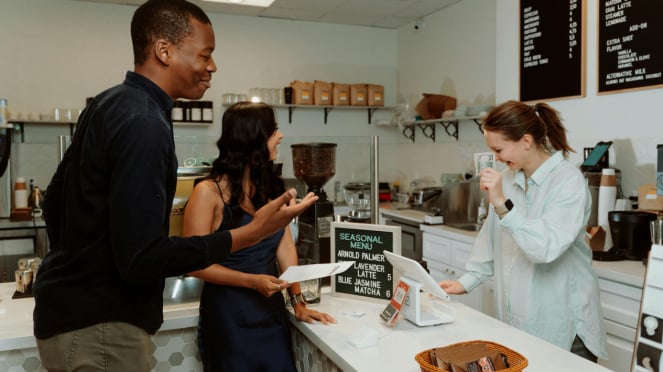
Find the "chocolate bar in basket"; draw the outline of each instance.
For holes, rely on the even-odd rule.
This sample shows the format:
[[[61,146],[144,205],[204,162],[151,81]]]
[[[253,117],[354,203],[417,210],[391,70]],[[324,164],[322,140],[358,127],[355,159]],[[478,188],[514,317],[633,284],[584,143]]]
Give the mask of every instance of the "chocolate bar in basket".
[[[509,367],[508,362],[505,355],[499,351],[487,349],[484,345],[478,344],[460,345],[453,349],[448,349],[438,348],[430,350],[430,363],[444,371],[457,372],[477,372],[496,371],[505,369]]]

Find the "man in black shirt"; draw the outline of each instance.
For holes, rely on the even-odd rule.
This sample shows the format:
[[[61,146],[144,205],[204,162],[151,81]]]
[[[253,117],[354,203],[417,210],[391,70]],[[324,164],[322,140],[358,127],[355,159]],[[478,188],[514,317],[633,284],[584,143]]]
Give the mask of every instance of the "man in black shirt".
[[[217,70],[212,55],[215,43],[211,22],[200,8],[184,0],[149,0],[136,10],[130,25],[134,52],[134,71],[127,72],[124,82],[97,95],[82,113],[71,145],[48,186],[43,206],[51,248],[40,268],[35,285],[34,330],[43,366],[49,370],[147,371],[151,369],[150,334],[155,334],[162,322],[162,297],[164,278],[202,269],[225,258],[230,252],[252,245],[283,227],[293,218],[314,203],[316,198],[309,193],[300,204],[294,204],[292,192],[286,193],[257,212],[252,223],[238,229],[190,238],[168,237],[170,213],[176,186],[177,163],[170,112],[174,99],[199,99],[210,86],[211,75]]]

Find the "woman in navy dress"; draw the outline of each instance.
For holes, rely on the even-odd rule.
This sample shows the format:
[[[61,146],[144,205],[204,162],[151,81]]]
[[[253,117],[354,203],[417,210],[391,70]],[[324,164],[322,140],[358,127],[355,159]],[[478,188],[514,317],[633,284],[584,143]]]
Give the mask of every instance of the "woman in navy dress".
[[[325,324],[336,321],[330,315],[309,309],[301,299],[300,286],[277,279],[280,272],[298,263],[297,253],[288,227],[251,247],[232,253],[226,260],[190,274],[206,281],[201,295],[198,343],[205,371],[276,371],[296,371],[285,304],[281,290],[287,288],[290,296],[295,298],[294,310],[297,320],[309,322],[320,321]],[[217,143],[219,155],[213,164],[211,174],[195,186],[185,209],[183,231],[185,236],[204,235],[216,230],[240,227],[250,222],[255,211],[270,200],[284,192],[284,182],[273,169],[273,162],[276,158],[277,148],[283,137],[277,126],[273,110],[270,106],[260,103],[239,102],[225,110],[222,122],[222,134]]]

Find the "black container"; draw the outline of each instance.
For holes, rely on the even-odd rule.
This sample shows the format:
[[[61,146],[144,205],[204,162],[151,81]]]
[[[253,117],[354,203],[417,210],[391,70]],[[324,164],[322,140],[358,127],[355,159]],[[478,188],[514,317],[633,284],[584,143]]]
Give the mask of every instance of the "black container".
[[[608,215],[610,230],[613,242],[614,250],[618,251],[624,255],[628,260],[641,260],[647,258],[651,245],[650,221],[657,219],[657,214],[641,211],[610,211]]]
[[[284,98],[285,104],[292,104],[293,92],[293,88],[291,87],[285,87],[284,90]]]
[[[663,196],[663,144],[658,144],[657,147],[657,182],[656,180],[657,195],[662,196]]]

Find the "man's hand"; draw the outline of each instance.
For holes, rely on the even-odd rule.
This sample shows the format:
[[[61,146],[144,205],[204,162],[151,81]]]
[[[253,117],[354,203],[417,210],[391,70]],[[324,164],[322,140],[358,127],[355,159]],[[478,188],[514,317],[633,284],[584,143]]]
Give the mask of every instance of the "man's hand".
[[[283,194],[278,198],[261,207],[255,214],[252,221],[247,225],[231,230],[232,240],[232,251],[247,247],[257,243],[265,237],[274,233],[288,225],[293,219],[315,203],[319,197],[312,193],[308,193],[299,203],[296,203],[296,192],[293,188]]]

